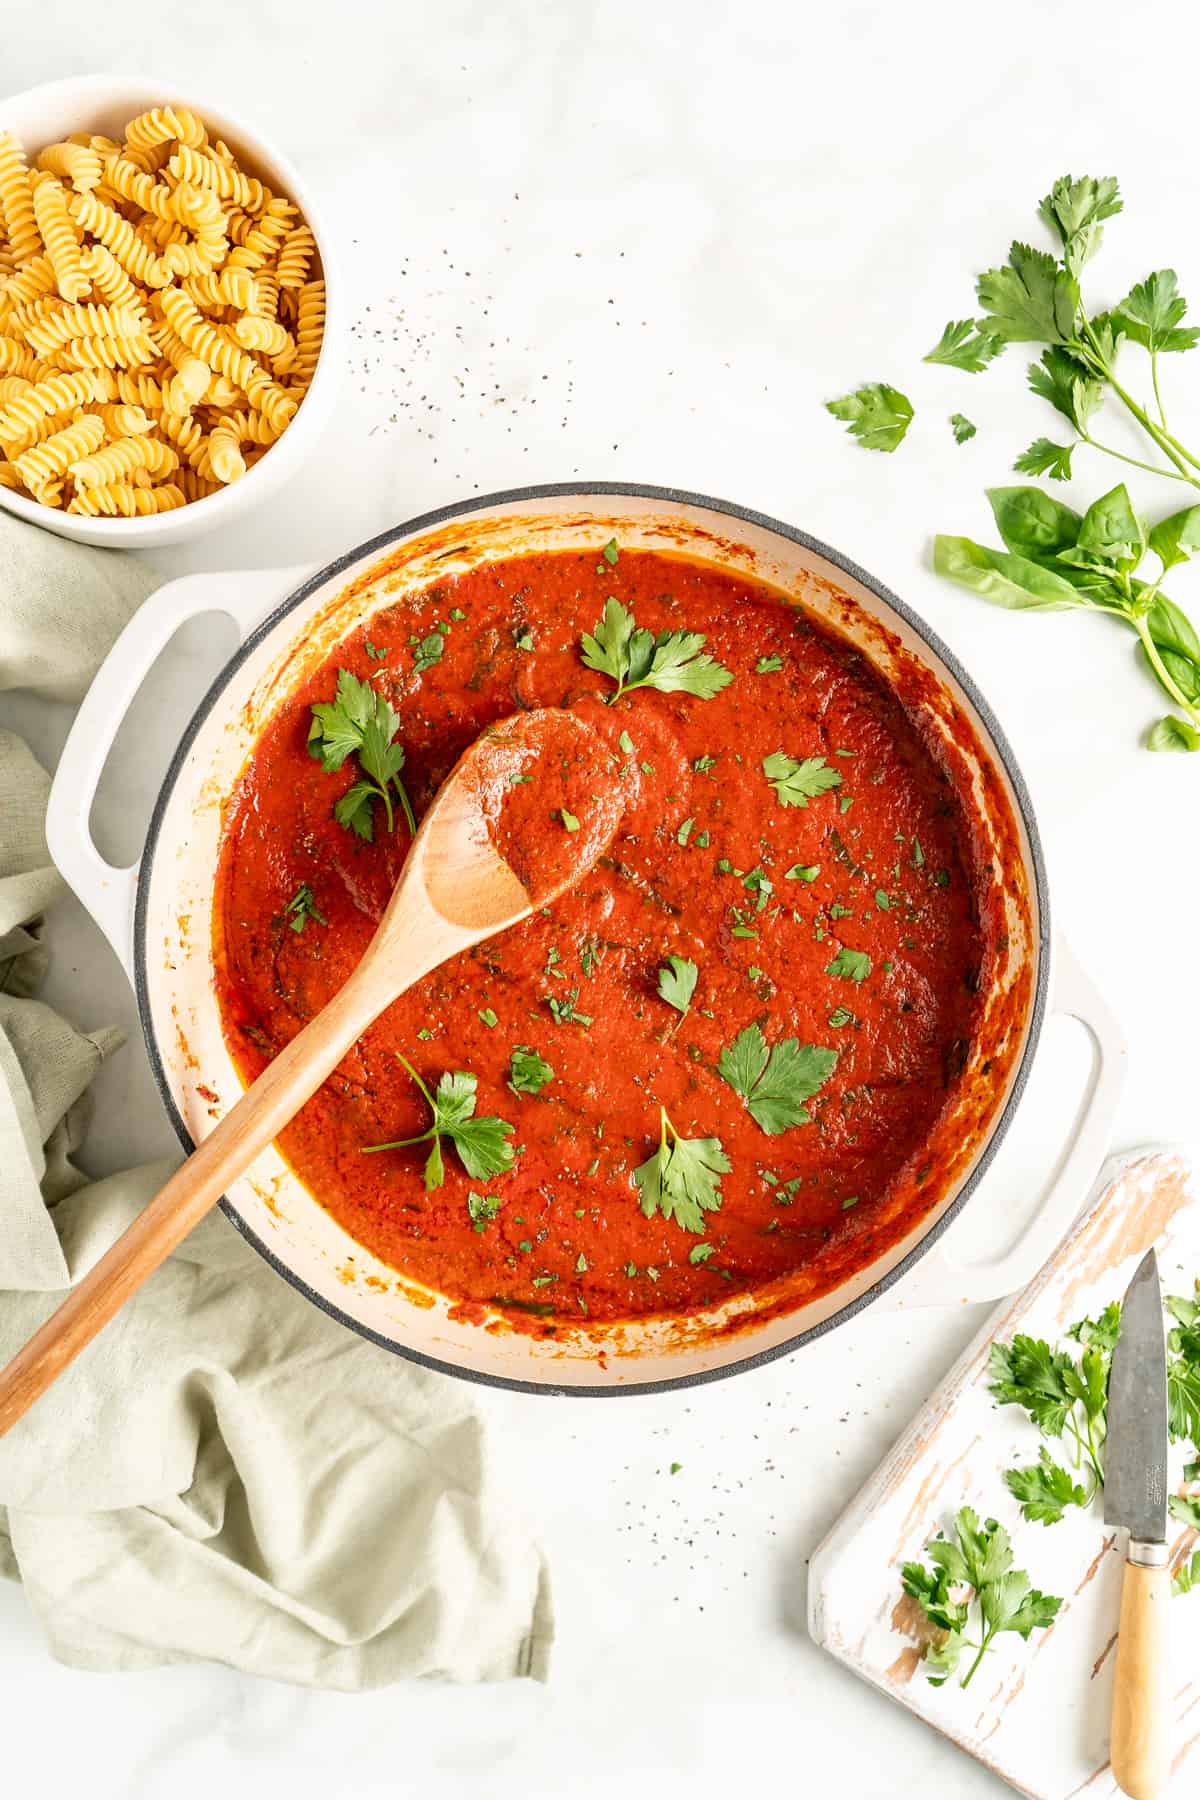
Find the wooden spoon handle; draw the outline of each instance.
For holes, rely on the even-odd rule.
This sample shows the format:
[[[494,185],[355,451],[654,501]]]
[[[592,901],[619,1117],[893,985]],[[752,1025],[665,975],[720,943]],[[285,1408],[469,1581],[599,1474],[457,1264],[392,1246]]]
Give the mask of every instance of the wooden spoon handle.
[[[1125,1566],[1116,1660],[1111,1727],[1111,1767],[1114,1778],[1130,1800],[1161,1800],[1169,1780],[1169,1613],[1172,1580],[1167,1566],[1145,1566],[1130,1560]]]
[[[380,988],[367,974],[368,955],[339,994],[282,1050],[141,1213],[0,1373],[0,1436],[9,1429],[109,1321],[320,1086],[368,1024],[395,994],[395,987]]]

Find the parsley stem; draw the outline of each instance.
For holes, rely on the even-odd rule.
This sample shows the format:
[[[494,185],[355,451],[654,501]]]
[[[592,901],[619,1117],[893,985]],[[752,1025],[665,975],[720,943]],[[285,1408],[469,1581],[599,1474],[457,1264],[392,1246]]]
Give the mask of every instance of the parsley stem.
[[[1152,382],[1160,421],[1164,431],[1169,429],[1159,386],[1157,356],[1157,351],[1151,350],[1150,355]]]
[[[978,1669],[990,1645],[993,1633],[990,1629],[983,1632],[977,1654],[960,1685],[965,1689]]]
[[[416,824],[410,801],[403,782],[398,775],[395,779],[395,784],[403,812],[411,835],[416,836]]]
[[[1126,454],[1098,441],[1085,431],[1081,433],[1082,441],[1094,448],[1125,463],[1156,475],[1162,478],[1179,480],[1191,483],[1193,478],[1174,469],[1165,469]]]
[[[386,785],[376,784],[375,789],[384,802],[387,824],[389,834],[394,830],[394,814],[392,805]]]

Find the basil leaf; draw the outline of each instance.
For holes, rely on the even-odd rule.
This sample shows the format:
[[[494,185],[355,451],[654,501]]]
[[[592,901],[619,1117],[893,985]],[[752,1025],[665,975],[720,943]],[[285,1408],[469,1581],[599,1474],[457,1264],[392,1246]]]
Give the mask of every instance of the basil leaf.
[[[1200,749],[1200,731],[1188,722],[1174,715],[1168,715],[1157,721],[1146,737],[1146,746],[1150,751],[1161,752],[1169,751],[1194,752]]]
[[[1001,538],[1009,551],[1036,561],[1050,559],[1076,543],[1082,522],[1081,516],[1068,506],[1032,485],[987,489],[987,495]]]
[[[1188,659],[1200,666],[1200,638],[1185,613],[1164,595],[1158,595],[1152,603],[1146,615],[1146,622],[1155,643],[1158,648]]]
[[[1159,521],[1150,531],[1148,541],[1149,547],[1162,561],[1164,571],[1188,560],[1191,553],[1200,548],[1200,504],[1180,510]]]
[[[1022,556],[995,551],[967,539],[938,534],[934,544],[934,567],[937,573],[977,593],[994,604],[1017,610],[1054,610],[1089,604],[1062,575]]]
[[[1124,483],[1120,483],[1093,503],[1084,516],[1077,539],[1077,548],[1107,562],[1112,562],[1124,570],[1135,569],[1146,547],[1145,527],[1135,513]]]

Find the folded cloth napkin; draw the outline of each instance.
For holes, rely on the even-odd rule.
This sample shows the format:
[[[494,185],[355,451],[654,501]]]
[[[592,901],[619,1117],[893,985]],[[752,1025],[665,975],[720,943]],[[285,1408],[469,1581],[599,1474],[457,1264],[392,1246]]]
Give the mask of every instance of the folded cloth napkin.
[[[350,1690],[428,1674],[463,1680],[544,1674],[553,1625],[542,1557],[491,1490],[481,1424],[464,1386],[426,1372],[360,1340],[305,1301],[266,1266],[219,1213],[196,1230],[39,1403],[0,1440],[0,1573],[20,1580],[58,1658],[77,1667],[116,1670],[204,1658],[287,1681]],[[20,739],[0,730],[0,1359],[6,1362],[160,1186],[170,1165],[156,1164],[89,1182],[73,1160],[87,1125],[89,1081],[120,1040],[115,1032],[80,1033],[35,997],[48,959],[40,917],[62,888],[46,850],[43,823],[49,780]],[[0,684],[77,699],[118,628],[154,583],[135,558],[72,546],[0,513]]]

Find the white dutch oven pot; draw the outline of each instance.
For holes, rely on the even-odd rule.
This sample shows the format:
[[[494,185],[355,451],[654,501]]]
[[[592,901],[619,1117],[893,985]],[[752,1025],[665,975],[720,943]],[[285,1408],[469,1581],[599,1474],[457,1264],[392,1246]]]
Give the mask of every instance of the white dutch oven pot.
[[[990,1009],[1008,1004],[1010,1052],[1003,1078],[991,1081],[973,1046],[961,1085],[976,1098],[946,1165],[951,1172],[928,1213],[900,1242],[833,1292],[780,1307],[744,1296],[701,1318],[574,1330],[561,1341],[454,1321],[448,1301],[411,1284],[352,1240],[316,1202],[272,1146],[221,1202],[229,1217],[270,1263],[310,1300],[375,1342],[440,1370],[530,1391],[599,1394],[650,1390],[719,1377],[783,1354],[854,1316],[898,1283],[894,1305],[987,1300],[1021,1285],[1039,1266],[1074,1217],[1101,1158],[1123,1075],[1124,1049],[1112,1018],[1061,942],[1051,946],[1045,866],[1025,784],[988,705],[950,653],[898,599],[849,561],[789,526],[726,503],[655,487],[598,486],[521,489],[433,512],[385,534],[317,573],[299,570],[191,576],[167,585],[147,602],[113,647],[78,714],[54,782],[46,831],[55,862],[109,939],[134,983],[153,1071],[180,1139],[189,1150],[243,1090],[225,1047],[213,988],[211,910],[223,810],[256,737],[279,701],[366,614],[435,579],[505,555],[592,545],[616,534],[623,547],[678,550],[773,582],[849,638],[888,677],[916,659],[935,679],[936,695],[925,708],[935,731],[964,718],[974,749],[967,761],[975,806],[986,822],[1005,811],[1016,823],[1016,866],[994,870],[1009,915],[1006,963],[985,999],[984,1036]],[[96,786],[122,718],[152,664],[183,622],[212,611],[231,616],[243,642],[195,713],[163,783],[140,864],[122,870],[105,863],[90,840],[88,821]],[[957,1263],[945,1231],[976,1189],[1021,1098],[1044,1019],[1049,1008],[1072,1015],[1089,1028],[1099,1052],[1092,1084],[1036,1217],[1011,1251],[988,1263]],[[384,563],[386,578],[363,578]]]

